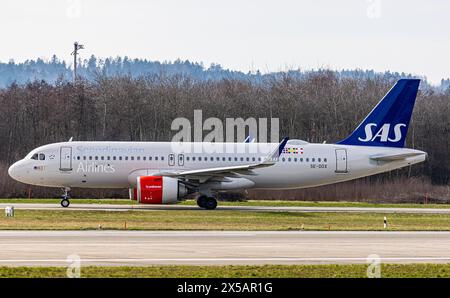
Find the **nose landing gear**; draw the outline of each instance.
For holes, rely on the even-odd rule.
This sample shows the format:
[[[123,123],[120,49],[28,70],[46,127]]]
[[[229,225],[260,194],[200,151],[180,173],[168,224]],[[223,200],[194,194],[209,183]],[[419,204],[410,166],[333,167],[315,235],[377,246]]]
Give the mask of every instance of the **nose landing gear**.
[[[71,188],[63,188],[64,193],[61,197],[61,205],[64,209],[65,208],[69,207],[70,203],[69,198],[70,200],[70,193],[69,195],[70,189]]]

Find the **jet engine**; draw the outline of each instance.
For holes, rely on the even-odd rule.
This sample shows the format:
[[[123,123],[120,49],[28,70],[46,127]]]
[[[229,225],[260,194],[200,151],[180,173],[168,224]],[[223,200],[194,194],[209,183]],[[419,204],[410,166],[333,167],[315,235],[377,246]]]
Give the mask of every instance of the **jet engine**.
[[[179,200],[188,195],[189,191],[187,187],[177,179],[169,177],[157,176],[141,176],[137,178],[137,191],[136,191],[138,203],[147,204],[168,204],[175,203]]]

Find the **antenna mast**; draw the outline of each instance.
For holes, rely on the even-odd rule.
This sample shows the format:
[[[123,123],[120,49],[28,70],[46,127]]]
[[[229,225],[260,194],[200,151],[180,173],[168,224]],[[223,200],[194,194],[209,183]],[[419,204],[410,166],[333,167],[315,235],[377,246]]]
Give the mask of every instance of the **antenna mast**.
[[[82,49],[84,49],[84,45],[82,45],[77,42],[75,42],[74,45],[74,51],[70,54],[74,56],[74,70],[73,68],[74,73],[73,78],[75,83],[77,79],[77,59],[78,51]]]

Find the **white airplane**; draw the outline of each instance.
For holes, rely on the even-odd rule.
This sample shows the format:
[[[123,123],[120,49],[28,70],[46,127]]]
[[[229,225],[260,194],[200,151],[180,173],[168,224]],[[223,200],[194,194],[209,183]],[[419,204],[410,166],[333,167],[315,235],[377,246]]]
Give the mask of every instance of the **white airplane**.
[[[198,206],[207,209],[215,209],[217,205],[217,193],[223,191],[246,189],[283,189],[304,188],[341,182],[397,169],[425,161],[428,154],[422,151],[403,148],[420,81],[415,79],[403,79],[398,81],[351,135],[336,144],[314,144],[299,140],[284,139],[280,144],[251,142],[239,143],[206,143],[224,149],[219,153],[199,153],[179,152],[173,149],[172,142],[78,142],[72,141],[47,145],[34,149],[23,159],[13,164],[9,169],[9,174],[14,180],[33,185],[63,188],[64,192],[61,202],[62,207],[69,207],[69,192],[72,187],[91,188],[130,188],[130,198],[144,204],[168,204],[180,202],[189,194],[196,193]],[[183,143],[186,147],[204,146],[205,143]]]

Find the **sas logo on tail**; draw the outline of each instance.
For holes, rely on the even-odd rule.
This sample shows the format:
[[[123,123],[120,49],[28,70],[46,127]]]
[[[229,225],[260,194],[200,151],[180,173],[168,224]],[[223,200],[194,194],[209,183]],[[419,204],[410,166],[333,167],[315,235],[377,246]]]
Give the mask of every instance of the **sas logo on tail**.
[[[368,123],[365,127],[365,134],[366,134],[365,138],[360,138],[359,136],[358,140],[362,142],[371,142],[378,138],[380,139],[380,142],[397,142],[401,140],[402,138],[402,133],[401,129],[402,127],[406,127],[406,124],[401,123],[397,124],[393,127],[394,134],[394,138],[393,139],[389,137],[389,133],[391,128],[391,124],[385,124],[377,131],[375,135],[373,135],[373,131],[375,127],[376,130],[377,124],[375,123]]]

